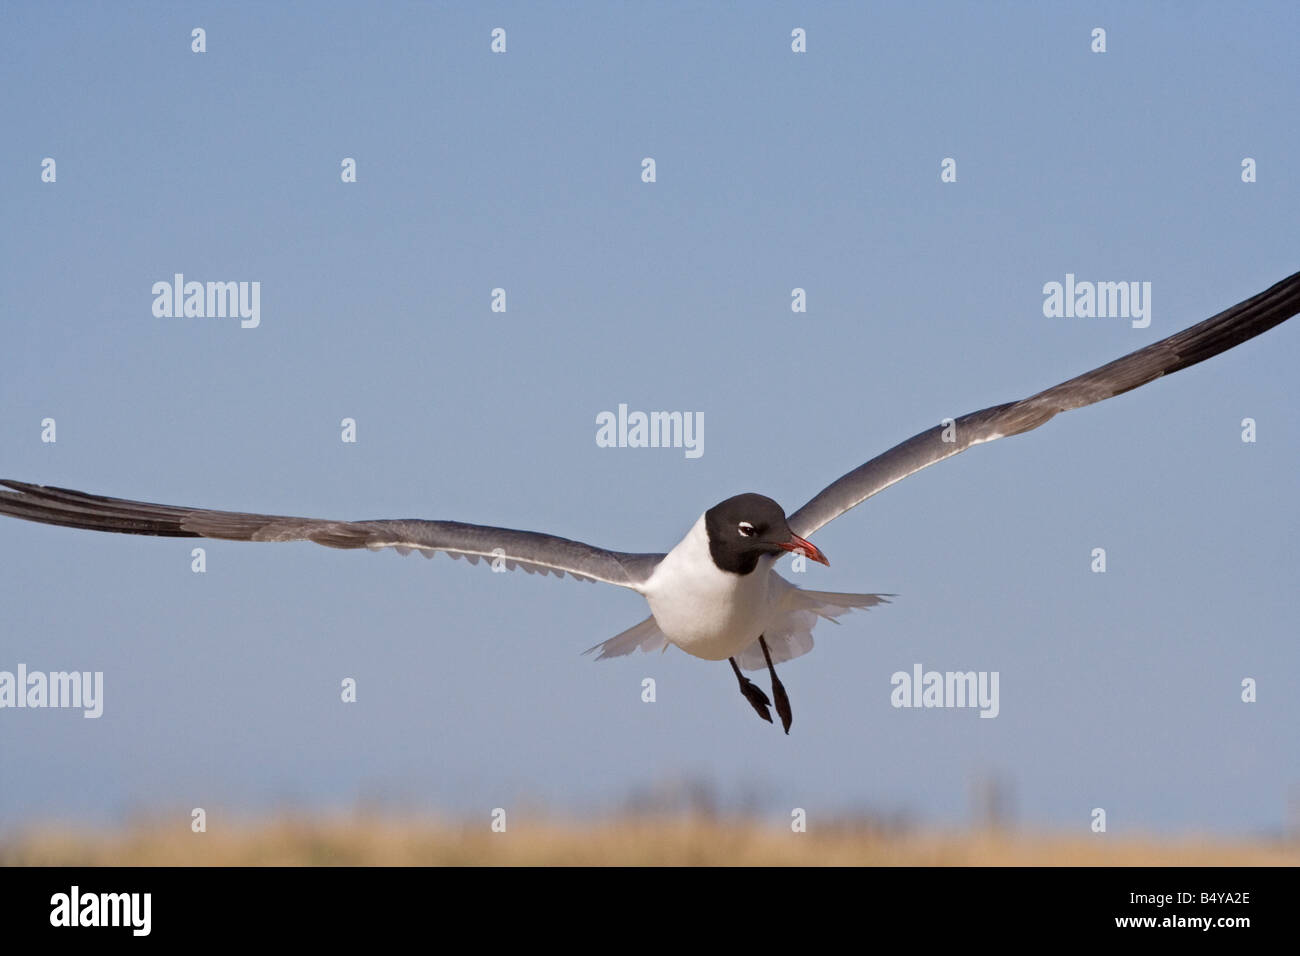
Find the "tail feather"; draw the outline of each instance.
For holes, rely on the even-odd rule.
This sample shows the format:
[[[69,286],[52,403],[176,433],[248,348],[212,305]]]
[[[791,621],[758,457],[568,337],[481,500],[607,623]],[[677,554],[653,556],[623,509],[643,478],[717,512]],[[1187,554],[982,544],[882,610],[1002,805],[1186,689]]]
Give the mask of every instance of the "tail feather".
[[[594,646],[582,653],[587,654],[600,650],[595,660],[599,660],[626,655],[638,649],[648,653],[666,648],[667,641],[654,618],[650,616],[632,627],[609,639]]]
[[[809,652],[814,646],[813,629],[820,618],[838,623],[837,619],[852,610],[871,608],[890,601],[894,594],[865,594],[841,592],[821,592],[792,587],[786,598],[787,613],[767,629],[764,635],[774,666]],[[737,656],[738,665],[745,670],[764,670],[767,665],[762,648],[756,640]]]
[[[791,586],[786,598],[786,612],[764,633],[774,664],[785,662],[810,651],[813,646],[812,630],[821,618],[839,624],[838,618],[855,609],[868,609],[889,601],[893,594],[869,594],[804,590]],[[651,616],[619,634],[586,650],[584,655],[599,651],[595,659],[600,660],[627,655],[639,650],[648,653],[665,649],[669,641]],[[766,669],[766,662],[757,640],[736,656],[739,666],[746,670]]]
[[[790,602],[793,607],[810,611],[828,620],[834,620],[855,609],[868,609],[889,601],[896,594],[868,594],[841,592],[829,592],[798,589],[791,594]]]

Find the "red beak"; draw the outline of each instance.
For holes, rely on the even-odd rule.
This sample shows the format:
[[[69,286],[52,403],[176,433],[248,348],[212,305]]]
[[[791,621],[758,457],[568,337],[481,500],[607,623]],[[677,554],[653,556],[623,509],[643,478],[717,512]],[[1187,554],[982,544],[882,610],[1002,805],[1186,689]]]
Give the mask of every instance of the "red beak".
[[[784,550],[802,554],[809,559],[829,566],[829,561],[812,543],[792,533],[790,540],[780,545]]]

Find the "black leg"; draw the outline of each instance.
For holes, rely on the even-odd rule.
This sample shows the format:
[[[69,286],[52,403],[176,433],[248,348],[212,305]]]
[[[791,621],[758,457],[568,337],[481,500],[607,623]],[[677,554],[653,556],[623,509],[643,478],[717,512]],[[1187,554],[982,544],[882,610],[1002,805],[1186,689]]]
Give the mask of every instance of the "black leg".
[[[743,676],[734,658],[728,659],[739,682],[741,692],[753,707],[760,717],[771,724],[772,718],[768,709],[770,702],[762,690],[750,680]]]
[[[759,641],[768,667],[771,675],[773,694],[778,715],[781,717],[784,731],[788,735],[792,720],[792,712],[788,696],[782,683],[776,674],[767,643],[764,636],[760,635]]]

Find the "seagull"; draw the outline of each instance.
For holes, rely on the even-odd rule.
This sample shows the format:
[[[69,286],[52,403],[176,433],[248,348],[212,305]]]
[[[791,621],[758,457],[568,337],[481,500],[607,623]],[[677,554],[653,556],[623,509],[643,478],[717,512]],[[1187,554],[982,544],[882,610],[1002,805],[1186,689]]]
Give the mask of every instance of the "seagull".
[[[676,647],[695,657],[729,662],[744,698],[770,724],[772,700],[741,671],[769,671],[773,698],[786,735],[792,726],[792,705],[774,666],[812,650],[812,628],[823,619],[833,621],[852,610],[875,607],[895,595],[814,591],[795,586],[773,570],[777,559],[789,552],[828,566],[828,559],[807,539],[826,524],[905,477],[976,445],[1035,429],[1059,413],[1113,397],[1214,356],[1264,332],[1300,312],[1300,271],[1266,290],[1187,329],[1024,399],[979,410],[921,432],[838,478],[791,515],[769,497],[751,492],[728,498],[705,511],[676,546],[666,553],[622,553],[547,534],[449,521],[413,519],[345,521],[211,510],[147,503],[10,480],[0,480],[0,514],[52,525],[117,533],[264,542],[308,541],[334,548],[446,554],[475,563],[484,558],[507,567],[617,585],[640,593],[649,605],[651,616],[584,653],[598,652],[597,660]]]

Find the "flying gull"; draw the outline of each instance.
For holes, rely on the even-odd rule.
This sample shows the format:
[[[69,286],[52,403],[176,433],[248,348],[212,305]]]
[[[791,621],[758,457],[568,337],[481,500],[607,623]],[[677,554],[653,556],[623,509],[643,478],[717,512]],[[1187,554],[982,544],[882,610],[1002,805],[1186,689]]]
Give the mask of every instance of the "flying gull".
[[[814,591],[794,586],[772,568],[785,551],[828,565],[826,557],[807,539],[829,522],[901,479],[970,447],[1037,428],[1058,413],[1113,397],[1212,357],[1262,333],[1300,312],[1300,271],[1239,304],[1167,338],[1024,399],[976,411],[916,435],[839,478],[790,515],[768,496],[750,493],[728,498],[705,511],[677,545],[666,553],[622,553],[547,534],[448,521],[413,519],[344,521],[222,511],[147,503],[1,479],[0,514],[60,526],[132,534],[269,542],[308,540],[330,547],[446,553],[454,557],[501,559],[508,567],[618,585],[643,594],[652,613],[645,620],[588,650],[602,659],[675,646],[701,659],[730,662],[743,694],[761,718],[771,722],[769,697],[741,671],[768,669],[777,712],[788,735],[793,711],[774,665],[807,653],[813,646],[812,629],[819,619],[833,620],[855,608],[871,608],[892,595]]]

